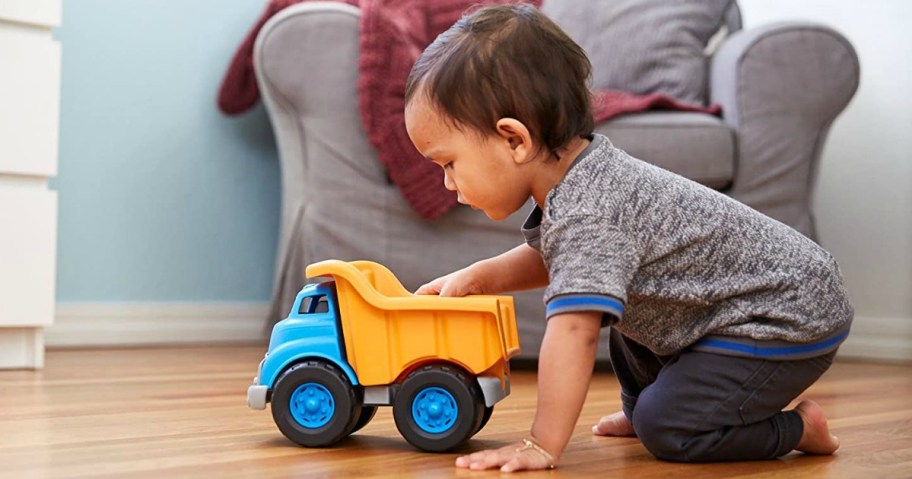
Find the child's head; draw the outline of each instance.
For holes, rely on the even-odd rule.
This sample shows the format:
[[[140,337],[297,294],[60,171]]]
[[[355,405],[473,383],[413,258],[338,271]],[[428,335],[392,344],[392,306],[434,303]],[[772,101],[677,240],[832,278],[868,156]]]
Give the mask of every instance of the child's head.
[[[406,105],[422,94],[459,128],[466,127],[484,135],[497,133],[495,125],[500,118],[514,118],[525,124],[537,145],[553,155],[571,139],[590,136],[594,127],[588,86],[591,65],[584,51],[555,23],[533,6],[524,4],[485,7],[465,16],[437,38],[419,57],[408,78],[405,96]]]
[[[458,192],[460,201],[482,209],[492,218],[501,219],[520,208],[531,195],[532,170],[520,167],[535,160],[559,158],[562,150],[575,139],[590,136],[594,128],[588,85],[591,65],[583,50],[550,19],[530,5],[507,5],[482,8],[462,18],[433,42],[421,55],[411,71],[406,88],[406,127],[417,149],[444,168],[447,188]]]

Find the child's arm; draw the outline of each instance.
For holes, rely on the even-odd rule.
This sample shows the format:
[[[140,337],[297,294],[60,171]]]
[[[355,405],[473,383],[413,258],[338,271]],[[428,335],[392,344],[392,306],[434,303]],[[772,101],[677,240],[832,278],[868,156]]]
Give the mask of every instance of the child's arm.
[[[470,294],[493,294],[539,288],[547,285],[548,273],[539,252],[526,244],[522,244],[498,256],[483,260],[448,275],[436,279],[420,287],[415,293],[420,294],[438,294],[442,296],[464,296]]]
[[[578,419],[588,391],[596,356],[602,313],[596,312],[558,314],[549,319],[540,352],[538,374],[538,401],[536,414],[531,433],[538,442],[556,458],[560,456],[569,440]]]
[[[531,431],[532,440],[552,456],[551,460],[543,453],[532,448],[522,448],[523,444],[506,446],[500,449],[482,451],[458,458],[455,465],[475,469],[484,469],[500,467],[502,472],[536,469],[544,469],[557,464],[578,420],[590,383],[601,325],[601,312],[570,313],[553,316],[548,322],[539,357],[537,410]]]

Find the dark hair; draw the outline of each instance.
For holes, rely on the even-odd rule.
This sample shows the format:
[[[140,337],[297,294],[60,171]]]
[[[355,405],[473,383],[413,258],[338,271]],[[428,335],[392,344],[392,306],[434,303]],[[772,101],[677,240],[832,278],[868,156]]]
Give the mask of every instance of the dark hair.
[[[463,17],[433,42],[420,56],[411,71],[406,86],[405,99],[406,105],[419,90],[459,128],[465,125],[484,134],[494,133],[497,120],[507,117],[519,120],[529,129],[533,139],[553,155],[574,137],[589,137],[594,127],[588,85],[592,67],[584,51],[555,23],[531,5],[516,4],[485,7]]]

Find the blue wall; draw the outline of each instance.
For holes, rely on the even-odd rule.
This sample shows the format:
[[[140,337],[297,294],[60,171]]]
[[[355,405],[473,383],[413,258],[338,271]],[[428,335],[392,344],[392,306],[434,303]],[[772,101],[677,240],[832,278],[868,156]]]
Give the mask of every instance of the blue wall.
[[[59,173],[50,185],[59,192],[58,270],[57,299],[61,302],[121,302],[267,301],[271,294],[279,212],[279,171],[272,133],[262,105],[240,117],[224,118],[216,108],[215,99],[220,80],[233,53],[264,7],[264,0],[70,0],[63,2],[63,24],[55,33],[62,46],[62,78]]]

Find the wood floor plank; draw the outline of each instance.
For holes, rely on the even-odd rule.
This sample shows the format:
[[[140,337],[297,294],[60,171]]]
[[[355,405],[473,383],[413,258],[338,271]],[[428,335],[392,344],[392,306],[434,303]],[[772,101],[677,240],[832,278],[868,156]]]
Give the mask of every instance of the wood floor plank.
[[[417,452],[398,435],[390,410],[384,407],[362,431],[329,449],[308,449],[293,445],[278,432],[268,411],[247,410],[245,392],[264,353],[264,346],[239,346],[49,351],[43,371],[0,371],[0,478],[189,477],[249,478],[278,477],[397,477],[402,478],[499,477],[499,473],[458,470],[452,465],[457,454],[512,443],[528,431],[535,405],[535,373],[528,371],[515,372],[512,395],[496,407],[488,426],[458,452],[439,454]],[[599,417],[620,408],[619,389],[613,375],[597,373],[575,433],[559,470],[525,473],[520,477],[626,477],[667,479],[671,477],[704,478],[912,478],[912,365],[839,362],[804,395],[821,403],[843,445],[836,456],[816,457],[794,454],[772,461],[713,464],[678,464],[655,460],[636,439],[592,437],[590,429]]]

